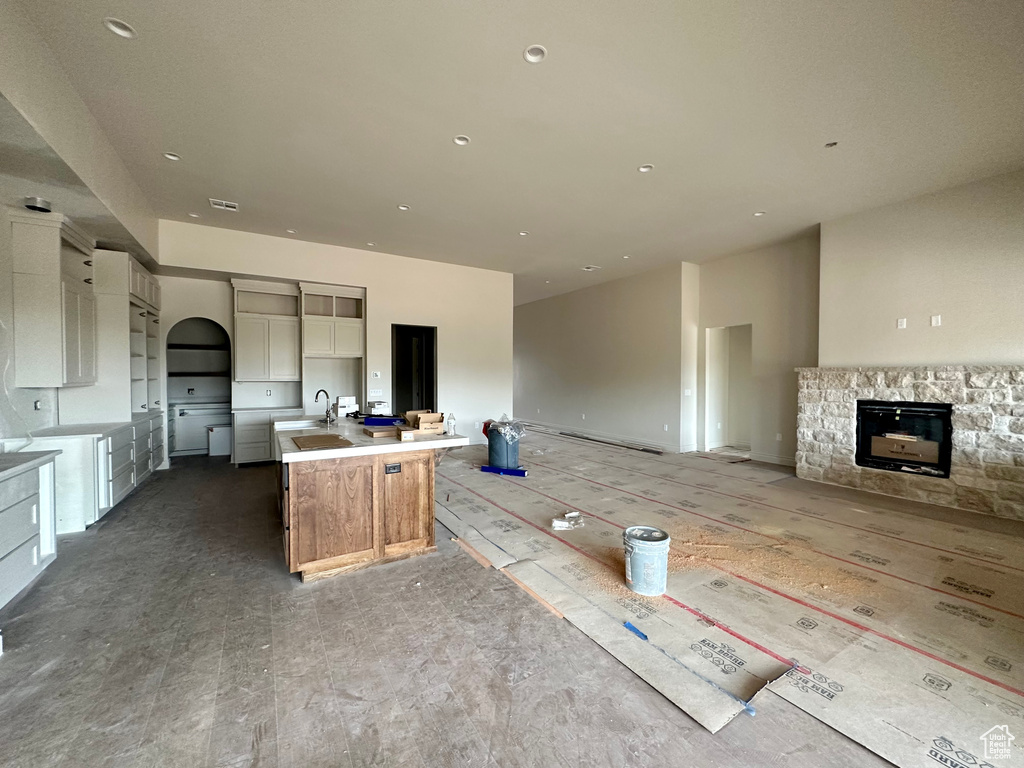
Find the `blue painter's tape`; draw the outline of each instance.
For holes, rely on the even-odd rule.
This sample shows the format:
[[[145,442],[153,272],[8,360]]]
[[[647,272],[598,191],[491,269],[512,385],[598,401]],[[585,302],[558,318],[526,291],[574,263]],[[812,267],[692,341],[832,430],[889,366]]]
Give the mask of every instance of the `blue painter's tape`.
[[[648,641],[647,635],[628,621],[624,623],[624,627],[632,632],[644,641]]]

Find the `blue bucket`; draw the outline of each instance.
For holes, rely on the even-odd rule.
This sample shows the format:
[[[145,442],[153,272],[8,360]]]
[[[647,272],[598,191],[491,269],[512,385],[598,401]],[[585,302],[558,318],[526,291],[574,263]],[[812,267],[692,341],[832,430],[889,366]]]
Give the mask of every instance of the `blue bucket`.
[[[633,526],[626,529],[623,534],[625,553],[625,571],[627,586],[636,593],[647,596],[662,596],[667,588],[667,564],[671,538],[667,532],[651,526]]]

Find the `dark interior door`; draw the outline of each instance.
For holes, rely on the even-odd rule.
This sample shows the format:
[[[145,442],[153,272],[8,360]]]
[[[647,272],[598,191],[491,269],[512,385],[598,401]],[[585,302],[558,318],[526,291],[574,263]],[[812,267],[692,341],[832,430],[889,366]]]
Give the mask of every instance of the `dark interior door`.
[[[393,366],[393,412],[399,414],[412,410],[436,410],[436,327],[405,325],[393,325]]]

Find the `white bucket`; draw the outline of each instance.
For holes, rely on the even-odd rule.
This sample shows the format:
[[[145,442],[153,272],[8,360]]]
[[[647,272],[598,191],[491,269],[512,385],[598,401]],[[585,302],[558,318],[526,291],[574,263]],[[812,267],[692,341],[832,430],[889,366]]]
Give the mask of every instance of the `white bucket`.
[[[670,536],[666,531],[650,526],[631,526],[624,531],[623,536],[625,551],[625,573],[627,586],[636,593],[647,596],[659,596],[665,593],[667,586],[667,563],[670,546]]]

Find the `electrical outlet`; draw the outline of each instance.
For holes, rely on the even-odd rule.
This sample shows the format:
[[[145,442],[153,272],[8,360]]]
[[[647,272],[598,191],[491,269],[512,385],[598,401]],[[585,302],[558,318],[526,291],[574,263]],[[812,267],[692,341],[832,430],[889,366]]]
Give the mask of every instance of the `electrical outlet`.
[[[481,429],[481,422],[477,421],[478,422],[474,422],[474,429],[479,430]]]
[[[272,397],[272,391],[271,389],[267,389],[266,392],[266,396],[270,397],[271,395]]]
[[[668,424],[664,424],[663,426],[663,430],[666,432],[670,431],[669,430],[669,426]]]
[[[930,319],[932,327],[936,327],[941,326],[941,315],[933,315]]]
[[[691,396],[692,392],[692,390],[690,389],[684,389],[684,396]]]
[[[536,409],[538,416],[541,412],[541,409],[539,408]]]
[[[41,401],[39,400],[35,400],[33,404],[33,408],[36,412],[41,410]]]
[[[370,397],[382,397],[382,389],[371,389],[369,393]]]
[[[375,371],[371,372],[371,378],[376,379],[380,379],[381,377],[381,372],[379,371]]]
[[[899,318],[897,321],[897,329],[907,329],[907,318]]]
[[[718,422],[717,425],[717,429],[721,430],[722,426],[721,422]]]
[[[581,413],[581,419],[584,420],[585,420],[586,417],[584,412],[582,415]]]
[[[776,437],[776,441],[782,441],[783,438],[782,433],[777,433]]]

